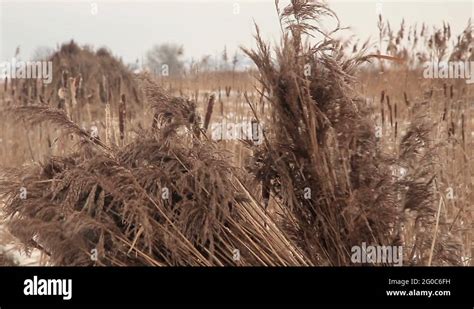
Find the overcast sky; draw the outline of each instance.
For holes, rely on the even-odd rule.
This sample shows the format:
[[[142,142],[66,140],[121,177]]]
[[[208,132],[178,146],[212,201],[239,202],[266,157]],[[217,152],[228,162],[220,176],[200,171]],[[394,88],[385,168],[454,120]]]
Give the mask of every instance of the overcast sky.
[[[240,45],[253,46],[253,19],[257,22],[266,38],[271,41],[278,37],[279,29],[273,0],[213,0],[209,1],[193,0],[103,1],[44,1],[0,0],[0,61],[10,60],[19,45],[22,58],[29,58],[38,46],[54,47],[58,44],[73,39],[80,44],[89,44],[95,47],[106,46],[126,62],[134,62],[135,58],[141,59],[153,45],[167,42],[183,44],[186,58],[198,58],[207,54],[213,55],[221,52],[225,44],[231,55]],[[376,26],[378,9],[393,24],[398,26],[403,17],[408,24],[424,22],[431,25],[440,25],[443,20],[450,23],[455,34],[465,27],[469,18],[474,14],[473,1],[382,1],[337,0],[329,2],[330,6],[338,15],[343,25],[352,27],[355,34],[363,38],[371,36],[375,39],[377,31]],[[379,1],[382,5],[376,6]]]

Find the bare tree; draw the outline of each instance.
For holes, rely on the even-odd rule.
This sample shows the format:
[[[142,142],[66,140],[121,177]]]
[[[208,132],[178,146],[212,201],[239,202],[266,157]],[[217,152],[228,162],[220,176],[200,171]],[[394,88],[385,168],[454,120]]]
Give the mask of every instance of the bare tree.
[[[47,60],[53,55],[54,51],[52,48],[45,46],[38,46],[34,51],[32,56],[32,60],[38,61],[42,61]]]
[[[158,75],[167,76],[179,75],[183,73],[184,64],[182,58],[184,54],[184,50],[182,46],[174,44],[163,44],[161,45],[156,45],[147,53],[146,58],[146,64],[149,69],[154,73]]]

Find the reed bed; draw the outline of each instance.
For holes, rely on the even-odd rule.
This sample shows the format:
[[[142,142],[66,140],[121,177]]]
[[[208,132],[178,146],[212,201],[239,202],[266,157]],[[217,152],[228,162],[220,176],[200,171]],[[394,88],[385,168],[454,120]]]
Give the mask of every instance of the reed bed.
[[[54,82],[50,86],[6,80],[0,92],[2,115],[0,151],[0,198],[5,204],[1,209],[4,223],[26,250],[39,250],[46,256],[48,265],[110,266],[351,266],[351,248],[362,244],[403,246],[403,265],[472,265],[472,205],[474,201],[472,183],[472,89],[460,81],[424,80],[417,64],[421,60],[405,46],[416,37],[418,52],[424,43],[437,58],[467,57],[470,33],[467,29],[451,52],[442,48],[451,37],[449,26],[430,34],[411,29],[405,34],[405,25],[395,34],[380,16],[379,22],[380,38],[378,50],[371,52],[367,44],[348,53],[343,47],[350,45],[331,38],[340,28],[324,35],[315,20],[338,17],[327,6],[315,1],[294,0],[284,9],[276,2],[283,37],[274,48],[267,44],[256,25],[256,49],[242,49],[255,63],[256,70],[244,72],[200,72],[184,77],[158,78],[145,74],[134,76],[104,49],[95,52],[81,48],[73,42],[63,45],[53,58],[58,64]],[[251,139],[213,140],[211,125],[222,121],[258,124],[263,128],[263,144]]]

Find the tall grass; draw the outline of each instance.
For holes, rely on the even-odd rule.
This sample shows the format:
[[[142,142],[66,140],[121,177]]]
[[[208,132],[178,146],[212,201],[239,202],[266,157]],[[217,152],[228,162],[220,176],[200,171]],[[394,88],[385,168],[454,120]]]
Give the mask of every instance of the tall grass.
[[[228,266],[351,265],[351,248],[356,245],[401,245],[404,249],[404,265],[466,265],[472,262],[472,117],[468,104],[473,92],[461,84],[421,80],[419,73],[398,61],[405,55],[381,48],[374,55],[364,48],[349,56],[332,36],[340,30],[338,26],[329,33],[323,32],[317,24],[323,17],[338,18],[329,8],[317,1],[293,0],[285,9],[275,4],[280,17],[281,39],[275,48],[267,44],[256,25],[256,50],[243,49],[256,65],[257,72],[228,74],[207,72],[174,80],[143,75],[136,79],[105,50],[84,50],[73,43],[63,45],[53,58],[58,64],[53,84],[48,86],[16,81],[6,81],[1,94],[2,116],[17,125],[9,130],[2,124],[3,168],[0,173],[0,199],[6,203],[1,209],[8,229],[28,249],[37,249],[46,254],[50,265],[73,265]],[[264,129],[264,142],[259,146],[252,141],[213,141],[208,127],[218,120],[259,123]],[[372,59],[379,61],[397,60],[384,67],[381,75],[361,65]],[[386,35],[396,43],[396,37],[380,19],[381,43]],[[18,192],[26,188],[27,197],[23,198]],[[464,50],[464,40],[455,50]],[[399,30],[399,42],[406,36]],[[446,194],[452,188],[455,197]]]

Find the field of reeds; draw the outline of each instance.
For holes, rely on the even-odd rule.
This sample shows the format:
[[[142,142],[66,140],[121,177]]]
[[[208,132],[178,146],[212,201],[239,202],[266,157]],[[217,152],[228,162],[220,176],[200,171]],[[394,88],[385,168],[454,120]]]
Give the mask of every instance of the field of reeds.
[[[337,17],[327,6],[303,0],[293,0],[288,7],[277,6],[282,34],[277,46],[270,46],[255,26],[256,49],[242,48],[256,67],[246,71],[204,72],[178,77],[158,77],[148,73],[133,74],[106,50],[90,50],[72,42],[63,44],[52,57],[54,72],[51,85],[37,80],[3,80],[0,92],[0,209],[4,228],[0,240],[11,249],[0,251],[0,265],[17,265],[11,247],[17,248],[24,256],[33,253],[43,265],[118,266],[148,265],[153,266],[357,266],[351,262],[351,248],[363,244],[403,247],[403,265],[473,265],[473,115],[474,87],[461,79],[424,79],[422,64],[426,61],[474,61],[472,25],[456,38],[446,24],[431,33],[426,26],[392,29],[380,16],[380,39],[374,47],[319,36],[314,20]],[[220,124],[250,124],[250,133],[240,127],[215,137]]]

